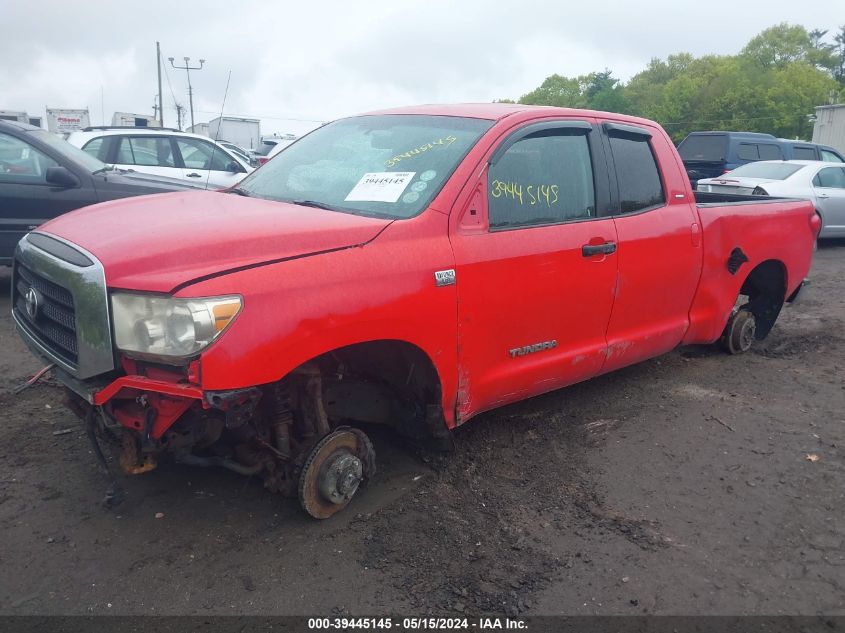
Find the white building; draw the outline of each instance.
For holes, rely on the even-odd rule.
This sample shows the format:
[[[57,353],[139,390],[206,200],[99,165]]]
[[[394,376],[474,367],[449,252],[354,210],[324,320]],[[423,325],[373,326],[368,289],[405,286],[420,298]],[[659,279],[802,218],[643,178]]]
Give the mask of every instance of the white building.
[[[841,153],[845,153],[845,104],[839,104],[835,105],[829,105],[819,106],[815,108],[815,120],[813,132],[812,142],[830,146],[836,149]]]

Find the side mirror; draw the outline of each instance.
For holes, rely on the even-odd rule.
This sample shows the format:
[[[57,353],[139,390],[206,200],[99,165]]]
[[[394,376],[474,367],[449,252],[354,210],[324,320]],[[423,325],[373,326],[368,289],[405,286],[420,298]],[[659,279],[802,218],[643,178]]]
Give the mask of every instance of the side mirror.
[[[65,188],[69,188],[78,187],[80,184],[76,176],[65,167],[61,166],[52,166],[47,168],[45,175],[45,181],[49,184]]]
[[[228,163],[227,168],[227,172],[237,173],[241,173],[245,171],[240,163],[234,160],[233,160]]]

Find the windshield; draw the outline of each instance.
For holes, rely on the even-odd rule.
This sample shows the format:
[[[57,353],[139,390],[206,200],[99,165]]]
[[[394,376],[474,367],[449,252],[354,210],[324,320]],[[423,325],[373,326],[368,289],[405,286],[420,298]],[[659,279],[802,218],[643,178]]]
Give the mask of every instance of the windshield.
[[[105,163],[76,147],[52,133],[42,130],[38,130],[30,132],[32,136],[37,138],[65,157],[80,165],[89,172],[93,172],[107,167]]]
[[[266,156],[275,146],[277,141],[270,142],[262,141],[258,148],[255,150],[258,155]]]
[[[351,213],[393,218],[409,218],[421,212],[437,193],[469,150],[492,125],[492,121],[457,117],[417,115],[383,115],[348,118],[326,125],[297,141],[240,183],[239,189],[252,196],[287,202],[303,201]]]
[[[684,161],[722,161],[725,157],[725,150],[727,137],[724,135],[688,135],[681,143],[678,147],[678,151]]]
[[[732,176],[750,178],[755,178],[775,180],[784,180],[804,167],[804,165],[796,165],[782,162],[776,163],[754,162],[739,167],[724,175],[725,177]]]

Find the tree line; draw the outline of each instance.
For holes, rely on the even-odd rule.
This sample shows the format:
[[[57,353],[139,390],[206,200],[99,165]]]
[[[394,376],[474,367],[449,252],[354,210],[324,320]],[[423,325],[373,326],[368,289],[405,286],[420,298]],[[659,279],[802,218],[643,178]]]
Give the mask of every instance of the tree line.
[[[807,30],[804,26],[782,23],[766,29],[757,35],[736,55],[710,55],[695,57],[687,53],[678,53],[663,59],[653,58],[646,68],[625,83],[614,77],[610,69],[576,77],[552,74],[538,87],[520,98],[519,103],[593,109],[637,115],[659,122],[676,142],[695,130],[729,130],[767,132],[779,137],[808,139],[812,133],[814,107],[838,101],[845,96],[845,25],[832,35],[826,30]]]

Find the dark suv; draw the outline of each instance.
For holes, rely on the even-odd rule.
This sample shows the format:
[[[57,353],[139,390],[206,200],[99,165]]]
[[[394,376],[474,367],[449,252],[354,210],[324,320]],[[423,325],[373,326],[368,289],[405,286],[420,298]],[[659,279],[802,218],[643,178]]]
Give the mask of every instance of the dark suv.
[[[10,265],[15,247],[21,237],[45,221],[77,208],[103,201],[132,196],[175,191],[194,188],[175,179],[125,172],[105,164],[55,135],[40,128],[21,123],[0,120],[0,265]]]
[[[840,154],[834,148],[806,142],[779,139],[769,134],[747,132],[710,131],[690,133],[677,147],[693,186],[700,179],[715,177],[748,163],[761,160],[787,160],[794,159],[845,162]]]

